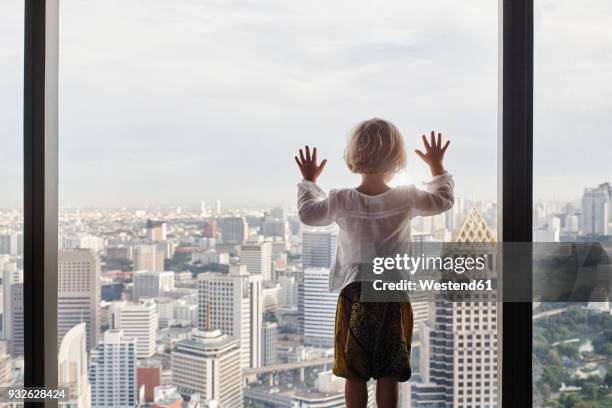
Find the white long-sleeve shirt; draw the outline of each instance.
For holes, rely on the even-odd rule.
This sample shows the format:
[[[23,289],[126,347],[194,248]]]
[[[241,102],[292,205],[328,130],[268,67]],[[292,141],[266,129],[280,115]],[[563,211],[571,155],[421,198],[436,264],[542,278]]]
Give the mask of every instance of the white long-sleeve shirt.
[[[404,244],[410,241],[410,221],[417,216],[431,216],[444,212],[453,206],[454,200],[452,175],[446,172],[423,184],[427,187],[423,191],[412,185],[396,187],[381,194],[372,196],[361,193],[354,188],[338,189],[330,190],[329,196],[315,183],[303,179],[298,185],[298,211],[302,223],[311,226],[326,226],[335,222],[339,228],[336,253],[331,269],[329,287],[330,291],[339,290],[350,283],[358,280],[360,265],[367,264],[369,256],[383,246],[386,253],[401,253]]]

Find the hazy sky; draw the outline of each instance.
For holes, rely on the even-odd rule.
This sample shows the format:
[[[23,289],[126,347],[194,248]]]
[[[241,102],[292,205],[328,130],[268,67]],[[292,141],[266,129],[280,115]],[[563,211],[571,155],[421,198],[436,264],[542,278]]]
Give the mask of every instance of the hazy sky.
[[[362,119],[380,115],[395,122],[408,140],[409,170],[399,180],[415,182],[427,178],[426,168],[412,152],[423,133],[435,127],[452,139],[446,166],[455,175],[457,194],[469,198],[495,199],[497,184],[498,11],[496,1],[482,0],[409,2],[252,0],[110,1],[61,0],[60,17],[60,205],[133,206],[183,204],[220,199],[228,205],[293,204],[299,174],[292,159],[296,149],[306,143],[317,145],[329,164],[320,181],[324,188],[340,187],[356,183],[341,159],[349,130]],[[606,26],[612,13],[607,1],[574,2],[545,0],[538,2],[536,57],[536,198],[576,198],[584,187],[612,178],[608,137],[611,127],[612,31]],[[18,204],[21,178],[22,1],[4,0],[0,17],[0,175],[0,207]],[[579,149],[586,135],[594,135],[598,148],[581,154]]]

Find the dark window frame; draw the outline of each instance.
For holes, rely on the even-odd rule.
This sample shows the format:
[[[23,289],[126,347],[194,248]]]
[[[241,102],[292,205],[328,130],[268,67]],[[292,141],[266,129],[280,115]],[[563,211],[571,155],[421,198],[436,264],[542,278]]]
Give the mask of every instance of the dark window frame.
[[[59,8],[58,0],[25,0],[24,83],[24,308],[25,386],[57,386],[57,296],[58,142],[57,119],[58,20]],[[501,75],[498,204],[501,242],[532,242],[533,120],[533,0],[501,0]],[[500,336],[502,352],[500,370],[502,374],[501,403],[502,407],[527,407],[532,405],[532,303],[507,303],[502,306],[502,328]],[[509,276],[502,280],[503,287],[512,287],[518,283]],[[531,277],[531,264],[525,266],[527,277]],[[531,280],[526,280],[522,285],[530,285]],[[44,406],[57,406],[50,401]],[[27,402],[26,406],[41,405]]]

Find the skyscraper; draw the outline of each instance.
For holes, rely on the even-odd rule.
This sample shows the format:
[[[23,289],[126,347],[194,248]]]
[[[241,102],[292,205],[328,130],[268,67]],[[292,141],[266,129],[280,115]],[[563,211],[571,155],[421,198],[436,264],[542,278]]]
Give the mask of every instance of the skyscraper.
[[[142,244],[134,247],[133,252],[133,270],[159,271],[164,271],[164,252],[156,247],[154,244]]]
[[[59,402],[59,406],[85,408],[91,407],[91,388],[88,377],[87,354],[86,348],[87,336],[86,327],[85,323],[80,323],[69,330],[63,338],[60,345],[58,357],[58,365],[59,369],[58,382],[60,387],[67,387],[69,391],[70,401]]]
[[[137,400],[136,377],[136,339],[124,336],[123,331],[111,329],[105,332],[101,341],[92,353],[89,371],[89,379],[92,391],[92,407],[136,407]]]
[[[309,268],[330,268],[335,254],[337,241],[337,232],[334,230],[305,230],[302,234],[302,262],[304,269]]]
[[[23,283],[23,270],[17,268],[15,263],[4,263],[3,272],[3,313],[2,328],[3,338],[8,341],[10,341],[12,337],[12,312],[13,306],[12,307],[11,285],[18,283]]]
[[[244,265],[231,265],[229,274],[213,273],[203,273],[198,276],[198,327],[202,330],[212,330],[219,329],[222,333],[238,340],[241,348],[241,367],[259,367],[261,363],[261,330],[263,318],[262,289],[262,279],[261,275],[250,274]]]
[[[15,283],[10,286],[10,301],[11,307],[10,311],[11,325],[11,333],[10,348],[12,356],[23,355],[24,353],[24,308],[23,287],[23,283]]]
[[[221,233],[221,239],[224,244],[242,244],[247,240],[248,234],[248,227],[246,219],[243,217],[224,217],[217,220],[217,224]]]
[[[166,234],[167,227],[166,222],[160,221],[156,221],[148,219],[146,223],[146,227],[147,239],[151,241],[162,241],[166,240]]]
[[[334,341],[334,331],[336,307],[338,293],[329,293],[329,284],[330,268],[308,268],[304,270],[303,289],[304,344],[308,346],[323,347],[333,347]]]
[[[143,297],[148,297],[152,298],[161,296],[165,292],[171,292],[174,288],[174,271],[138,271],[133,273],[133,299],[136,301]]]
[[[277,350],[278,346],[277,342],[278,330],[278,324],[274,322],[264,322],[262,329],[262,364],[265,366],[275,364],[277,361]]]
[[[412,403],[414,407],[451,407],[464,408],[476,406],[496,406],[497,400],[497,312],[495,300],[459,302],[438,297],[435,302],[435,311],[433,328],[425,331],[429,337],[428,347],[424,356],[429,358],[428,382],[412,384]],[[461,227],[454,235],[453,242],[466,243],[496,243],[495,235],[476,208],[471,208]]]
[[[100,330],[100,299],[101,295],[100,280],[100,265],[98,257],[88,249],[75,249],[71,250],[60,250],[58,256],[58,344],[61,344],[62,337],[73,327],[82,322],[86,323],[87,339],[87,350],[94,348],[98,341]]]
[[[612,193],[612,189],[609,183],[604,183],[595,188],[586,188],[583,194],[582,201],[582,225],[581,232],[585,235],[608,235],[610,230],[610,221],[612,217],[610,206],[610,201]]]
[[[263,242],[255,244],[248,244],[242,245],[240,255],[240,262],[247,266],[248,273],[262,275],[264,280],[272,280],[272,244],[269,242]]]
[[[141,359],[150,357],[154,355],[156,351],[156,345],[158,325],[158,316],[155,301],[148,299],[137,303],[123,302],[115,302],[112,308],[114,328],[122,330],[125,336],[137,339],[137,358]]]
[[[218,402],[218,407],[229,408],[241,408],[243,404],[241,367],[241,353],[238,340],[222,334],[220,330],[206,331],[194,329],[191,338],[179,341],[171,354],[172,372],[172,382],[184,396],[199,393],[202,400],[207,401],[213,400]]]

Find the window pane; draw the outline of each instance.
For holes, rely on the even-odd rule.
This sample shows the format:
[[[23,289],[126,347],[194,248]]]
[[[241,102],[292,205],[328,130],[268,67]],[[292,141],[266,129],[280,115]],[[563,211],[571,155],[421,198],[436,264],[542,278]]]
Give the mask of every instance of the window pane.
[[[23,120],[23,32],[24,10],[23,1],[11,0],[3,3],[2,12],[0,17],[0,91],[0,172],[2,181],[0,183],[0,278],[1,282],[0,301],[0,382],[3,386],[23,384],[23,349],[24,345],[23,308]]]
[[[312,229],[301,224],[296,209],[296,185],[301,179],[293,159],[297,147],[312,144],[330,161],[320,181],[324,189],[356,186],[359,182],[342,160],[349,130],[360,121],[379,115],[394,122],[406,138],[409,169],[395,177],[395,185],[430,180],[429,170],[412,151],[421,146],[421,135],[435,128],[453,141],[445,165],[455,178],[457,200],[453,209],[437,216],[413,220],[413,238],[420,242],[445,242],[487,231],[496,237],[498,39],[497,2],[478,0],[410,3],[396,0],[375,6],[369,2],[214,2],[174,1],[145,8],[137,1],[103,2],[66,0],[61,2],[60,93],[60,208],[59,300],[60,370],[78,356],[80,367],[87,365],[91,396],[83,385],[79,395],[97,405],[133,404],[144,384],[143,400],[151,402],[162,394],[169,399],[199,394],[205,401],[211,398],[206,387],[208,363],[197,358],[222,345],[215,358],[222,371],[213,381],[221,383],[220,407],[242,406],[242,401],[262,404],[278,397],[286,406],[329,397],[343,404],[343,380],[330,375],[337,293],[328,294],[327,286],[338,233],[336,227]],[[497,396],[496,304],[420,303],[413,304],[415,318],[411,381],[402,385],[402,407],[439,402],[453,407],[494,406]],[[457,318],[461,311],[475,316],[473,321]],[[86,351],[68,352],[76,346]],[[65,382],[76,381],[66,373]]]
[[[582,242],[576,250],[580,258],[581,252],[603,249],[602,256],[610,252],[611,221],[610,202],[612,191],[609,186],[612,163],[608,158],[612,145],[609,136],[611,130],[612,82],[612,33],[609,22],[612,17],[612,4],[606,1],[581,2],[538,0],[535,4],[534,159],[534,240],[548,242]],[[612,403],[609,392],[610,378],[608,361],[612,355],[611,343],[612,317],[608,301],[595,302],[585,298],[573,303],[543,303],[534,305],[534,400],[536,406],[606,406]],[[602,276],[609,278],[609,265],[601,264]],[[586,265],[581,262],[577,264],[579,274]]]

